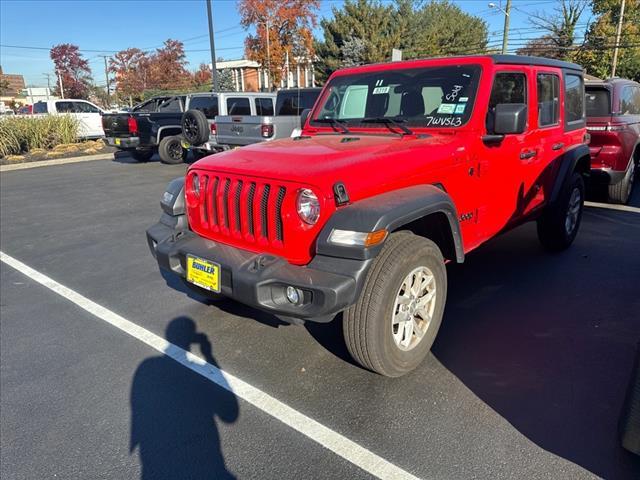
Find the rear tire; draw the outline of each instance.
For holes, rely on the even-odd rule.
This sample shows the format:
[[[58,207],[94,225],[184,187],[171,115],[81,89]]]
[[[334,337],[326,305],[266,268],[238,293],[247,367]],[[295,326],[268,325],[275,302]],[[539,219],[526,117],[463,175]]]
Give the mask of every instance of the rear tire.
[[[609,201],[621,204],[626,204],[628,201],[632,190],[635,177],[635,170],[636,166],[634,161],[632,159],[629,169],[623,179],[616,184],[608,186]]]
[[[163,138],[160,142],[158,149],[161,162],[168,164],[179,164],[184,162],[188,151],[182,147],[180,136],[168,136]]]
[[[152,157],[154,153],[154,151],[150,149],[136,149],[131,151],[130,152],[131,155],[136,161],[141,162],[145,162],[149,161]]]
[[[585,185],[582,177],[579,173],[574,172],[569,182],[565,186],[558,199],[555,203],[548,206],[543,214],[537,221],[537,231],[539,239],[544,248],[550,251],[561,251],[569,247],[574,241],[580,226],[584,203]]]
[[[399,377],[416,368],[429,352],[441,324],[446,300],[447,284],[446,271],[442,254],[434,242],[408,232],[399,232],[391,235],[371,267],[359,298],[356,303],[344,311],[343,330],[346,345],[353,358],[364,367],[385,376]]]
[[[182,134],[187,141],[192,145],[200,145],[204,143],[209,139],[210,129],[208,121],[204,113],[199,110],[191,109],[184,113],[181,120]]]

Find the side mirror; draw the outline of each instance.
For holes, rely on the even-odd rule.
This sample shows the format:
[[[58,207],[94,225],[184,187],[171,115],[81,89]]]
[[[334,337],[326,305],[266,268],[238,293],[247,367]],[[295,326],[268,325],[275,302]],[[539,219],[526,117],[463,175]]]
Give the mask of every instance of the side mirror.
[[[526,130],[527,114],[527,108],[526,104],[498,104],[495,108],[495,119],[494,130],[495,134],[503,135],[508,134],[517,134],[522,133]]]
[[[301,128],[304,128],[305,123],[306,123],[311,112],[311,109],[306,109],[302,111],[301,116],[301,122],[300,124]]]

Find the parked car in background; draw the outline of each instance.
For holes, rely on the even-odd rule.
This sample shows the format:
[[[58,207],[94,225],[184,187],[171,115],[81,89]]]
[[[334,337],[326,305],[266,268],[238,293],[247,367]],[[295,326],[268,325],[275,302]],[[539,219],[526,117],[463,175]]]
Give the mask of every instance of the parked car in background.
[[[468,253],[506,230],[535,219],[539,240],[548,251],[568,249],[579,231],[584,201],[584,180],[591,168],[587,143],[583,70],[579,65],[551,59],[511,55],[486,55],[406,61],[354,67],[333,73],[306,119],[301,136],[252,145],[202,159],[190,166],[185,177],[172,180],[161,197],[161,220],[147,230],[148,244],[161,269],[182,279],[200,295],[224,295],[290,322],[329,322],[341,311],[344,340],[353,358],[366,368],[387,376],[400,376],[416,368],[430,350],[443,318],[447,291],[446,262],[463,262]]]
[[[19,108],[18,107],[17,114],[20,115],[27,115],[32,114],[33,105],[25,105]]]
[[[192,150],[196,156],[217,152],[230,148],[218,141],[216,117],[230,115],[238,116],[243,115],[272,115],[275,109],[276,93],[244,92],[218,92],[198,99],[192,103],[189,109],[183,116],[181,121],[182,129],[183,146]]]
[[[60,99],[54,100],[39,101],[33,104],[32,114],[47,115],[67,114],[77,119],[79,123],[79,137],[85,139],[104,137],[104,132],[102,126],[102,116],[104,112],[101,108],[88,101],[79,99]]]
[[[590,147],[592,177],[594,181],[602,180],[608,184],[608,193],[610,201],[625,204],[629,199],[640,160],[640,84],[629,80],[616,78],[597,82],[591,81],[586,83],[586,96],[587,130],[591,136]]]
[[[301,115],[303,111],[312,108],[321,90],[320,88],[306,88],[304,89],[295,89],[281,90],[277,92],[275,111],[266,111],[261,114],[251,115],[235,115],[230,113],[226,116],[219,115],[216,119],[216,138],[218,143],[228,146],[241,146],[283,138],[291,137],[295,133],[300,132],[301,126]]]

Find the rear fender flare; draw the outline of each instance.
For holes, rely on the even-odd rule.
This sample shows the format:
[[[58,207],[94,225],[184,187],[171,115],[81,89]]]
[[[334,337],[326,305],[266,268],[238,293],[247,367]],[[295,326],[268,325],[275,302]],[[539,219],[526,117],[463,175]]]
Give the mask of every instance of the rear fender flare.
[[[447,218],[455,252],[455,260],[461,263],[464,259],[464,252],[457,211],[451,197],[443,190],[433,185],[417,185],[363,199],[336,211],[326,223],[319,235],[316,247],[317,254],[326,256],[364,260],[376,257],[382,248],[383,244],[372,247],[337,245],[329,242],[330,233],[335,229],[363,232],[371,232],[383,229],[393,232],[415,221],[433,214],[444,214]]]

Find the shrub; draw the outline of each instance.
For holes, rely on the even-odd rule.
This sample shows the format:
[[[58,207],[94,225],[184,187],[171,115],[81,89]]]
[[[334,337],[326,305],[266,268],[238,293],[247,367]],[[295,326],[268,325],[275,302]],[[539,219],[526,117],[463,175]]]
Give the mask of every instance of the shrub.
[[[75,118],[65,115],[49,115],[40,117],[6,117],[0,120],[0,157],[28,152],[33,149],[50,149],[60,144],[71,143],[77,141],[79,124]]]

